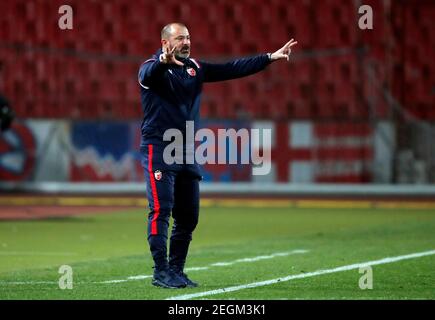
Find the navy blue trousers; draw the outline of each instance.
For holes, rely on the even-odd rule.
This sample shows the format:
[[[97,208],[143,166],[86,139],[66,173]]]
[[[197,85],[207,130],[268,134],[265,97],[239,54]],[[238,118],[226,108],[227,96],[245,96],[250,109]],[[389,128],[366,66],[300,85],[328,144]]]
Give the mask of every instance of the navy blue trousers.
[[[163,152],[162,148],[158,146],[149,145],[143,151],[144,156],[142,164],[144,168],[148,199],[150,211],[148,215],[148,228],[147,232],[150,249],[155,265],[158,269],[167,267],[168,265],[177,267],[182,270],[184,267],[192,234],[198,223],[199,211],[199,181],[202,176],[182,165],[166,165],[163,160]],[[170,239],[169,260],[168,259],[167,245],[169,224],[171,213],[174,220]]]

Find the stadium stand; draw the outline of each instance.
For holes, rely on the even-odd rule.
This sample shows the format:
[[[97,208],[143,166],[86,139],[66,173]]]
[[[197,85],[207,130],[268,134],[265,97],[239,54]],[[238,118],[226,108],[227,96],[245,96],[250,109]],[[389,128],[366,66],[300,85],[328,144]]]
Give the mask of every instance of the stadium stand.
[[[5,66],[3,73],[3,92],[15,102],[17,116],[37,118],[58,118],[83,117],[92,119],[111,117],[118,119],[139,118],[141,112],[137,93],[136,74],[139,64],[159,47],[159,31],[166,22],[177,20],[186,22],[192,33],[193,55],[204,59],[217,60],[269,51],[277,48],[290,36],[297,38],[300,44],[294,63],[284,66],[273,66],[266,73],[228,84],[214,84],[207,87],[204,94],[203,117],[236,118],[241,114],[259,117],[330,119],[334,117],[365,120],[369,117],[367,96],[368,90],[362,69],[372,62],[382,84],[391,88],[392,94],[417,118],[435,120],[433,85],[435,64],[433,60],[435,44],[434,34],[431,30],[435,13],[434,4],[399,1],[391,2],[393,17],[385,16],[387,2],[372,0],[368,2],[376,13],[375,18],[376,34],[372,31],[363,32],[357,28],[357,11],[353,1],[242,1],[236,3],[226,0],[209,2],[193,1],[180,3],[170,0],[163,0],[158,7],[147,1],[138,1],[133,5],[125,0],[83,2],[71,0],[75,15],[74,30],[60,31],[57,26],[57,16],[49,13],[56,12],[61,3],[57,1],[22,1],[2,2],[1,11],[15,13],[0,16],[0,58]],[[375,111],[378,118],[387,116],[386,107],[379,102]],[[358,53],[365,47],[368,53]]]

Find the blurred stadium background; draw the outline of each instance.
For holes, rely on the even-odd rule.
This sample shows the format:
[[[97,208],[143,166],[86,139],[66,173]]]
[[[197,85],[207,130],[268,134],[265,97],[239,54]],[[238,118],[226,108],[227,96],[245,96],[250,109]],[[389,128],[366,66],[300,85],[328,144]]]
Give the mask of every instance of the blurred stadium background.
[[[141,112],[137,74],[139,65],[159,47],[159,31],[168,21],[181,21],[187,23],[192,36],[192,56],[204,60],[221,61],[236,57],[277,50],[292,36],[300,42],[289,63],[275,63],[264,72],[240,80],[205,85],[203,97],[201,126],[212,128],[273,128],[272,172],[266,176],[252,176],[250,166],[208,165],[204,167],[203,192],[223,192],[316,193],[326,191],[338,194],[351,191],[377,194],[381,192],[433,196],[435,179],[435,61],[435,35],[434,31],[435,5],[433,1],[346,0],[254,1],[171,1],[67,1],[74,11],[73,30],[62,30],[58,28],[59,8],[65,1],[17,0],[0,2],[0,91],[10,102],[17,116],[12,128],[0,137],[0,185],[2,192],[90,192],[145,193],[138,149]],[[358,8],[364,4],[371,5],[374,13],[374,30],[358,29]]]

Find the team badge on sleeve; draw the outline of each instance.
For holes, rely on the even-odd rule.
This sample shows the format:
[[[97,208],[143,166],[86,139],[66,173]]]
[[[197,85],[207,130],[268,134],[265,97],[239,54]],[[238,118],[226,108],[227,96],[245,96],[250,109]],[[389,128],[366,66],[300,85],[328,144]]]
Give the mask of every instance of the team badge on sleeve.
[[[162,172],[160,170],[156,170],[154,173],[154,176],[157,181],[161,180],[162,176]]]
[[[189,75],[193,77],[194,76],[196,76],[196,72],[195,69],[191,68],[188,68],[187,71]]]

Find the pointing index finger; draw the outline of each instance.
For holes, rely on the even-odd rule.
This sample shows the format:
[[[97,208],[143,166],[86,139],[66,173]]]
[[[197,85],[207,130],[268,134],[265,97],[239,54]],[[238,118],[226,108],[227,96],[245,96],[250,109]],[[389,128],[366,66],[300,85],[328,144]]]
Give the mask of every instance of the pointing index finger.
[[[291,43],[287,46],[290,47],[291,47],[297,44],[299,42],[295,41]]]
[[[291,44],[294,40],[293,38],[284,45],[287,46]]]

